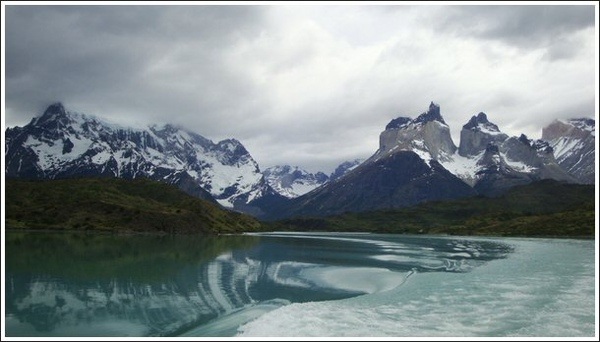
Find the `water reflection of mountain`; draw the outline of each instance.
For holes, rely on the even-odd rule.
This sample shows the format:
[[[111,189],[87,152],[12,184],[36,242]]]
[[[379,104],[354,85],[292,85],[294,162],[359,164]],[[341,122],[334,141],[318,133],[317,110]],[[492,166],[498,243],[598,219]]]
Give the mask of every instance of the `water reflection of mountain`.
[[[467,245],[457,242],[418,247],[386,241],[365,242],[349,240],[319,239],[310,241],[301,238],[285,237],[228,236],[218,237],[151,237],[79,236],[55,234],[7,234],[6,251],[6,302],[7,336],[160,336],[177,334],[237,309],[274,299],[302,302],[345,298],[395,287],[405,279],[407,272],[416,264],[422,271],[446,267],[466,267],[461,260],[470,258],[481,261],[502,256],[502,249],[492,252],[494,246]]]
[[[224,312],[251,302],[244,279],[231,278],[242,273],[233,269],[248,269],[242,264],[236,266],[229,261],[232,250],[245,250],[255,245],[261,238],[246,236],[205,237],[164,237],[52,234],[7,234],[6,250],[6,318],[14,320],[19,331],[33,327],[37,335],[87,336],[134,335],[138,336],[167,334],[190,323],[210,319]],[[12,334],[8,324],[7,335]]]

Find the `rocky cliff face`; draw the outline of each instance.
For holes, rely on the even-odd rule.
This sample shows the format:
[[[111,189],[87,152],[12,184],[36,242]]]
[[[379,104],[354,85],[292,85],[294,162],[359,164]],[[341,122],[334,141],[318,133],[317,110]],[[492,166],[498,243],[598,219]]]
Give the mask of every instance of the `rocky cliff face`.
[[[391,121],[380,135],[380,146],[375,158],[385,157],[398,151],[413,151],[428,160],[446,160],[455,153],[456,147],[451,138],[449,127],[447,126],[440,113],[440,107],[432,102],[429,107],[428,111],[423,113],[413,120],[406,117],[400,117]]]
[[[460,144],[458,150],[458,155],[465,157],[473,157],[478,155],[487,148],[488,144],[498,145],[507,139],[509,137],[499,130],[498,126],[488,121],[487,115],[481,111],[477,116],[473,116],[468,123],[463,126],[460,136]]]
[[[559,165],[567,171],[581,183],[591,184],[595,184],[595,120],[587,118],[579,118],[581,119],[561,120],[556,120],[542,130],[542,139],[548,141],[554,151],[554,155]]]

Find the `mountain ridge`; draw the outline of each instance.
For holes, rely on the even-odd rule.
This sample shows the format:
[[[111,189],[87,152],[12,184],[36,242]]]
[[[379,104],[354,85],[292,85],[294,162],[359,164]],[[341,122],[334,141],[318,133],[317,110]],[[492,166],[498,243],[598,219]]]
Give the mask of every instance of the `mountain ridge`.
[[[517,137],[511,137],[501,132],[498,126],[488,120],[487,115],[481,112],[474,116],[463,126],[459,148],[454,145],[449,128],[443,119],[439,105],[431,102],[427,111],[413,119],[402,116],[390,121],[380,135],[380,145],[378,150],[362,164],[333,183],[327,183],[311,192],[292,200],[286,207],[275,209],[272,218],[337,215],[346,212],[359,212],[411,206],[430,201],[449,200],[477,195],[498,196],[514,186],[523,185],[545,179],[549,179],[577,183],[576,179],[560,167],[554,157],[552,146],[547,141],[530,139],[523,134]]]
[[[364,161],[361,159],[354,159],[354,160],[342,162],[329,176],[320,171],[312,173],[298,166],[282,165],[278,165],[267,168],[262,172],[268,184],[277,192],[281,195],[290,199],[298,197],[314,190],[329,182],[332,182],[340,178],[360,165]]]
[[[553,156],[553,150],[549,143],[542,140],[533,140],[522,134],[518,137],[509,135],[502,132],[497,125],[489,121],[485,113],[481,112],[473,117],[462,127],[459,147],[453,156],[441,161],[444,166],[474,188],[481,194],[496,195],[513,186],[525,184],[538,180],[549,178],[571,182],[576,182],[577,180],[560,167]]]
[[[343,163],[329,176],[321,172],[310,173],[298,167],[279,166],[262,170],[241,142],[233,138],[225,139],[216,143],[198,134],[173,125],[150,125],[144,128],[124,127],[90,115],[70,112],[60,103],[53,104],[23,127],[7,128],[5,144],[5,174],[9,177],[32,179],[52,179],[94,177],[116,177],[128,179],[143,177],[176,185],[189,194],[259,217],[273,218],[297,215],[334,214],[346,211],[361,211],[400,206],[409,206],[433,200],[451,199],[478,194],[496,197],[512,187],[545,179],[589,183],[594,183],[595,120],[589,119],[576,119],[554,122],[544,131],[550,141],[529,139],[526,135],[508,136],[481,111],[462,126],[459,146],[455,146],[438,104],[431,102],[427,110],[413,119],[403,116],[391,120],[380,134],[380,146],[368,160]],[[448,193],[438,189],[451,189]]]
[[[62,104],[54,103],[39,117],[33,118],[29,124],[23,127],[7,129],[5,147],[6,164],[5,169],[7,176],[34,179],[49,179],[94,176],[131,179],[144,177],[177,185],[183,190],[205,199],[213,198],[222,205],[231,208],[238,206],[252,206],[250,202],[263,196],[274,196],[273,192],[265,181],[256,162],[242,144],[237,139],[226,139],[215,143],[198,134],[170,125],[152,125],[145,128],[132,128],[113,124],[93,116],[66,111]]]

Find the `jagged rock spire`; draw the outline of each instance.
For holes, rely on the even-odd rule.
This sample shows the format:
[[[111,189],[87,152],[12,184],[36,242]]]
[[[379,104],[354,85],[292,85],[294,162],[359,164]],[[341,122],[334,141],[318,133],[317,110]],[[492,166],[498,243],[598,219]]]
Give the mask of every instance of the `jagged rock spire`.
[[[429,106],[429,107],[428,111],[423,113],[417,117],[414,121],[416,123],[426,123],[432,121],[438,121],[444,124],[446,124],[444,120],[441,115],[440,106],[436,104],[432,101]]]
[[[437,121],[446,125],[444,120],[441,115],[440,106],[432,101],[429,106],[428,111],[422,113],[414,120],[409,117],[399,117],[392,120],[386,125],[385,129],[399,129],[407,127],[411,124],[424,124],[433,121]]]
[[[499,130],[498,126],[493,123],[489,121],[486,114],[482,112],[475,116],[472,116],[470,120],[464,125],[463,124],[463,129],[476,129],[481,126],[485,127],[490,130],[494,131],[499,132]]]

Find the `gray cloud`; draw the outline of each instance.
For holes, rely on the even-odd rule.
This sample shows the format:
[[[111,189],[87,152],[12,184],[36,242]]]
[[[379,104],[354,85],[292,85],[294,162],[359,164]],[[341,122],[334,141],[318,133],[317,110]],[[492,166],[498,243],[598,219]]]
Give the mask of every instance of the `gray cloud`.
[[[496,39],[522,47],[528,47],[546,44],[557,37],[570,34],[575,31],[594,27],[594,6],[566,6],[562,5],[552,6],[527,5],[519,6],[502,6],[452,6],[442,8],[438,15],[442,17],[438,24],[441,28],[453,30],[457,33],[467,36],[472,36],[489,39]]]
[[[190,7],[134,6],[62,6],[58,7],[8,6],[7,11],[7,39],[6,44],[7,76],[7,97],[30,113],[41,109],[39,104],[33,105],[31,101],[37,99],[44,105],[59,99],[82,110],[100,110],[102,115],[147,115],[149,121],[163,119],[166,112],[180,111],[183,116],[219,110],[222,104],[232,104],[231,98],[249,97],[245,93],[253,88],[244,86],[245,80],[237,79],[221,61],[236,40],[252,32],[253,23],[260,14],[252,7],[234,7],[223,16],[224,8],[217,6]],[[174,100],[180,105],[173,106]]]
[[[343,160],[369,156],[377,149],[379,133],[390,120],[398,116],[416,116],[425,110],[431,100],[439,103],[456,142],[461,125],[481,110],[509,134],[540,135],[542,123],[557,117],[593,115],[595,94],[594,65],[594,6],[27,6],[7,5],[6,10],[5,125],[24,125],[53,101],[63,101],[68,109],[93,114],[124,124],[170,123],[186,127],[214,140],[233,137],[243,142],[262,168],[285,162],[328,172]]]
[[[574,55],[581,43],[573,34],[577,31],[594,28],[594,6],[587,5],[571,6],[558,5],[552,6],[536,5],[504,6],[458,6],[444,7],[439,14],[438,28],[442,31],[448,31],[461,36],[500,41],[506,44],[528,50],[541,48],[548,50],[547,56],[550,60],[566,58]]]

